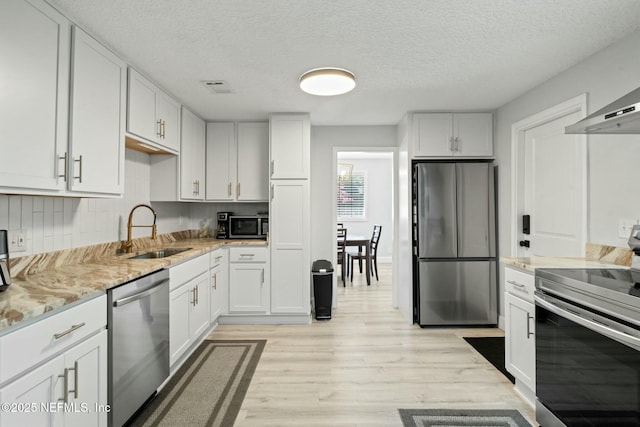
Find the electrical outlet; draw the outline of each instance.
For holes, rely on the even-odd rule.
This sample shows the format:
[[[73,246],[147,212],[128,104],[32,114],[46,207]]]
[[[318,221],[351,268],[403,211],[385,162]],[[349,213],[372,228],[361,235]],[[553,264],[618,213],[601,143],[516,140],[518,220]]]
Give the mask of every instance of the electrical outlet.
[[[629,220],[619,219],[618,224],[618,237],[621,238],[625,238],[625,239],[629,237],[632,229],[635,224],[635,220]]]
[[[27,250],[26,239],[26,230],[22,229],[23,230],[9,230],[8,233],[9,253],[19,252],[23,252]]]

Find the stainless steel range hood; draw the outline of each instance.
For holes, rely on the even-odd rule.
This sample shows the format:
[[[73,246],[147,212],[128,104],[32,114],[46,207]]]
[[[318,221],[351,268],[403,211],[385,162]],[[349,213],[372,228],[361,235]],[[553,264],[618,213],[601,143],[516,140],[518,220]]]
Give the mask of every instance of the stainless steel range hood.
[[[565,128],[565,134],[640,134],[640,88],[637,89],[622,97],[603,108],[574,124]]]

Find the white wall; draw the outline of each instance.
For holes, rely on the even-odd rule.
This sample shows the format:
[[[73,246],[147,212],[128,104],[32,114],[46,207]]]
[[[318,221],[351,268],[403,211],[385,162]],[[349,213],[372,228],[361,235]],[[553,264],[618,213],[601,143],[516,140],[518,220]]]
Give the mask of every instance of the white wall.
[[[393,250],[392,244],[393,228],[393,184],[394,180],[393,173],[393,158],[391,154],[383,153],[387,157],[379,158],[368,157],[363,158],[363,153],[355,152],[341,152],[338,161],[353,164],[353,172],[364,172],[366,177],[365,186],[365,198],[366,204],[365,208],[366,220],[340,220],[345,226],[350,234],[371,236],[374,225],[382,225],[382,231],[377,253],[378,262],[391,262]]]
[[[15,252],[11,256],[16,257],[126,239],[126,229],[129,212],[134,205],[141,203],[149,204],[150,190],[150,170],[149,155],[127,149],[125,165],[125,192],[123,197],[118,199],[101,199],[0,195],[0,229],[16,230],[21,229],[26,230],[27,252]],[[188,229],[192,227],[190,219],[190,208],[188,204],[172,203],[153,203],[157,213],[158,234]],[[140,209],[135,212],[134,224],[144,224],[153,220],[149,210]],[[133,237],[140,237],[150,235],[150,229],[133,229]]]
[[[311,240],[311,252],[312,260],[323,259],[333,260],[335,256],[335,234],[333,230],[335,220],[333,216],[335,179],[333,167],[334,148],[385,147],[396,149],[396,126],[313,126],[311,130],[311,221],[312,225]]]
[[[498,109],[496,116],[495,148],[497,163],[500,167],[499,188],[500,247],[502,255],[507,255],[513,239],[509,225],[511,220],[511,127],[513,123],[574,97],[582,93],[588,93],[588,113],[592,113],[619,97],[640,86],[640,56],[637,51],[640,44],[640,30],[625,39],[607,48]],[[635,174],[640,156],[640,135],[589,135],[588,143],[588,241],[601,244],[626,247],[626,238],[618,238],[618,219],[640,220],[640,205]]]

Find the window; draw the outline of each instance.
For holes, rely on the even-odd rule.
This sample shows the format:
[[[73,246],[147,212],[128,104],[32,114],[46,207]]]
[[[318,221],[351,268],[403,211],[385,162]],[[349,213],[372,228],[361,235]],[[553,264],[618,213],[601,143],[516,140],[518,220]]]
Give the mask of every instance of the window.
[[[337,215],[338,219],[366,219],[365,200],[366,193],[365,189],[366,177],[364,172],[353,172],[349,175],[339,174],[337,178]]]

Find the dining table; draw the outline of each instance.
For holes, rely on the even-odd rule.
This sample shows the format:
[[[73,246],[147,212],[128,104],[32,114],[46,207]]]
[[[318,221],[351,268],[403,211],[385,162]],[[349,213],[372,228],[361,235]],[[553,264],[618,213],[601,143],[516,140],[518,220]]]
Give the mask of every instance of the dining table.
[[[365,271],[367,284],[369,287],[371,278],[370,271],[370,258],[371,238],[370,236],[360,235],[355,234],[351,235],[347,231],[347,234],[345,246],[358,247],[358,251],[361,252],[363,247],[365,248]]]

